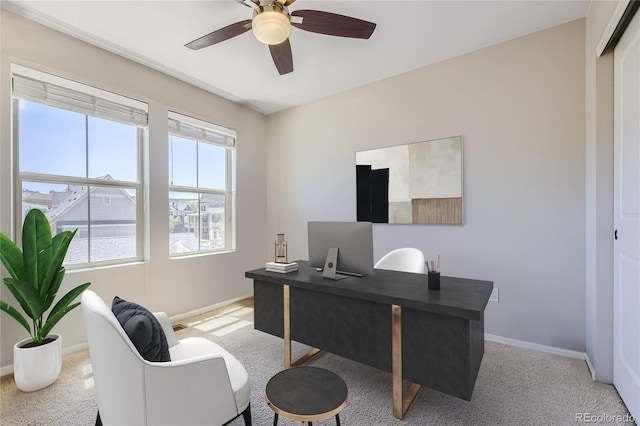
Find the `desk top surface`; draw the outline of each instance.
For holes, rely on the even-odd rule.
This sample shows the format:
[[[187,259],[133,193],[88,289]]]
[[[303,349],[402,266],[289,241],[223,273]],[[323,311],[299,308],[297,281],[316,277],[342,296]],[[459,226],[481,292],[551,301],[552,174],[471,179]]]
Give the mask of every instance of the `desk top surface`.
[[[322,273],[309,266],[308,261],[296,261],[299,265],[298,271],[285,274],[266,271],[262,268],[246,272],[244,276],[256,280],[334,294],[388,304],[393,304],[413,309],[476,320],[481,318],[493,288],[493,282],[488,281],[442,276],[440,280],[440,290],[428,290],[427,274],[420,274],[376,269],[374,277],[350,277],[337,281],[322,278]]]

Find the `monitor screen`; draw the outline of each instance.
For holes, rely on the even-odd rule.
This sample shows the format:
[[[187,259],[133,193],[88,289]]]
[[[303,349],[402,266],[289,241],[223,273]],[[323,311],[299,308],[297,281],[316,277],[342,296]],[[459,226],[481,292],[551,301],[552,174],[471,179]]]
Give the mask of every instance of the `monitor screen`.
[[[374,276],[372,223],[368,222],[308,222],[308,241],[310,266],[317,268],[323,268],[330,248],[338,248],[336,272],[349,275]]]

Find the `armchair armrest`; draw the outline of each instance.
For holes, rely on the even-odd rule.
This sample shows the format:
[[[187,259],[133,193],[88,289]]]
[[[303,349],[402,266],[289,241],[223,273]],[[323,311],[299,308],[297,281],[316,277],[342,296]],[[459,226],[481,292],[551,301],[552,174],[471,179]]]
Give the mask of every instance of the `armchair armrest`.
[[[170,348],[177,344],[177,339],[173,330],[173,328],[168,316],[165,312],[155,312],[153,314],[159,322],[165,334],[167,341],[168,345]]]
[[[237,409],[224,358],[219,354],[208,354],[180,360],[162,363],[145,362],[145,387],[147,418],[148,424],[182,425],[187,424],[191,425],[222,424],[238,414]]]

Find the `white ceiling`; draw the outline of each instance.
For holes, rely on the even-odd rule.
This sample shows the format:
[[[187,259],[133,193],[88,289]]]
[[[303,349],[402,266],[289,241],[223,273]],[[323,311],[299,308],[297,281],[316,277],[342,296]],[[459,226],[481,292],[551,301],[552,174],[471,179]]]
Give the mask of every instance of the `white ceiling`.
[[[293,28],[290,37],[295,71],[282,77],[278,74],[267,47],[256,40],[250,31],[219,44],[196,51],[185,48],[184,44],[229,24],[251,18],[253,10],[232,0],[183,1],[17,1],[4,0],[1,7],[168,74],[263,113],[271,113],[408,71],[504,41],[586,16],[589,0],[515,1],[327,1],[299,0],[289,7],[290,11],[305,9],[321,10],[355,17],[378,23],[370,40],[340,38],[312,33]]]

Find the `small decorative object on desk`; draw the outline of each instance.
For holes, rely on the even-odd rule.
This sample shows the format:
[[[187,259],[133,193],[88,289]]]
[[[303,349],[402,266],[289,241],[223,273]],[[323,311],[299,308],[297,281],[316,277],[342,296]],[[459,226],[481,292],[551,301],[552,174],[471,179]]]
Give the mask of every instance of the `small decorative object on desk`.
[[[437,261],[431,260],[425,261],[428,273],[428,288],[431,290],[440,290],[440,255],[438,255]]]
[[[276,240],[274,244],[274,263],[279,263],[286,264],[288,263],[287,254],[287,243],[285,240],[285,234],[279,233]]]
[[[298,270],[298,264],[294,262],[290,263],[274,262],[267,262],[265,265],[265,270],[271,272],[286,273],[293,272]]]

